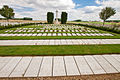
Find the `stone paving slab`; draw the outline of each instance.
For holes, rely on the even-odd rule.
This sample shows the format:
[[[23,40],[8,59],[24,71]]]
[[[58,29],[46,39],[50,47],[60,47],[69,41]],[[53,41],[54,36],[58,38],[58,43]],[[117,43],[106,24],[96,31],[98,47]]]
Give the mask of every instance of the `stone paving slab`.
[[[58,40],[54,39],[56,40],[52,39],[48,39],[46,40],[0,40],[0,46],[15,45],[89,45],[104,44],[120,44],[120,39],[56,39]]]
[[[75,61],[74,60],[73,56],[65,56],[64,58],[65,62],[66,70],[68,76],[73,75],[80,75],[78,68]]]
[[[16,58],[11,58],[13,59],[9,61],[11,62],[7,62],[9,63],[3,67],[0,71],[0,77],[9,77],[9,76],[16,66],[19,62],[21,58],[22,57],[14,57]]]
[[[105,60],[105,58],[100,55],[95,55],[94,57],[96,60],[106,72],[106,73],[110,73],[117,72],[115,73],[119,72],[114,68],[113,67],[113,66],[109,64],[109,62]]]
[[[115,69],[119,72],[120,72],[120,65],[118,60],[117,60],[112,56],[107,55],[103,55],[104,58],[113,66],[114,66]]]
[[[71,76],[86,75],[103,74],[116,73],[120,73],[120,55],[116,54],[117,55],[113,54],[115,55],[93,55],[75,56],[43,56],[25,57],[0,57],[0,67],[4,62],[4,64],[0,70],[0,78],[5,77],[3,78],[12,77],[43,77],[64,76]]]
[[[83,56],[75,56],[75,59],[81,74],[82,75],[84,75],[93,74],[93,73],[88,64],[84,58]]]
[[[37,76],[52,76],[52,73],[53,71],[52,72],[53,68],[52,70],[53,64],[53,57],[43,57],[43,59],[40,69],[39,75]]]
[[[33,58],[27,70],[26,71],[26,72],[24,76],[25,77],[37,77],[38,73],[39,73],[39,69],[42,61],[42,57],[33,57]]]
[[[32,57],[23,57],[22,59],[13,70],[11,74],[10,73],[10,77],[23,77],[26,71],[26,70],[28,67],[32,59]],[[13,64],[15,63],[10,63]],[[16,61],[16,60],[15,59],[15,61]],[[7,73],[7,72],[6,71],[6,73]]]
[[[84,56],[86,60],[88,63],[88,64],[91,68],[94,74],[105,74],[106,72],[104,70],[93,57],[94,56]]]
[[[65,76],[66,74],[65,66],[63,56],[56,56],[54,57],[53,70],[53,76]]]

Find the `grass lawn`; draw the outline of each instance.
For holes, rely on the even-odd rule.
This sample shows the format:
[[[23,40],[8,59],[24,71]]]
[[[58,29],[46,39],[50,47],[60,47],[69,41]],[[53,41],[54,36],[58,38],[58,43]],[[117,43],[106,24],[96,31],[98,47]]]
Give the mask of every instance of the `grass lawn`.
[[[12,37],[8,36],[10,37],[5,36],[5,37],[0,36],[0,40],[34,40],[47,39],[120,39],[120,37],[118,36],[10,36]]]
[[[116,53],[114,54],[119,53],[120,53],[120,44],[112,45],[114,44],[108,44],[110,45],[106,44],[108,45],[68,45],[56,46],[58,45],[54,46],[56,45],[50,46],[37,46],[39,45],[33,46],[0,46],[0,56],[32,56],[41,55],[46,56],[51,55],[49,56],[56,55],[58,56],[63,55],[86,55],[90,54],[88,55],[97,54],[109,54],[113,53],[111,54]]]

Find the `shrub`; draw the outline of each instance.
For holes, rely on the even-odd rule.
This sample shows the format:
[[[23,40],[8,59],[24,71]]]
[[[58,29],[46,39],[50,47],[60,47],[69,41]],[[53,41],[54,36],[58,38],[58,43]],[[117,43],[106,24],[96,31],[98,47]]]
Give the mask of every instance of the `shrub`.
[[[53,23],[54,15],[52,12],[48,12],[47,15],[47,20],[48,24],[52,24]]]
[[[5,26],[1,25],[0,26],[0,30],[12,28],[20,27],[30,25],[42,24],[40,23],[24,23],[22,24],[17,24],[13,25],[9,24]]]
[[[62,12],[61,17],[61,24],[66,24],[67,20],[67,13],[66,12]]]
[[[91,25],[85,24],[73,24],[76,25],[83,26],[93,28],[102,30],[111,32],[120,34],[120,29],[119,31],[120,25],[113,25],[113,28],[101,26],[101,27]]]

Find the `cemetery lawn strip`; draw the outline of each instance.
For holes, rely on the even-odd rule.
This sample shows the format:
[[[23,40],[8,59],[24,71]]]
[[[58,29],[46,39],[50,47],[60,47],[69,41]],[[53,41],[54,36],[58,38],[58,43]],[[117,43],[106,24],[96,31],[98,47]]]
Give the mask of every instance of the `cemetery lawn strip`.
[[[120,35],[116,35],[114,36],[0,36],[0,40],[34,40],[47,39],[120,39]]]
[[[31,46],[0,46],[0,56],[55,56],[70,55],[92,55],[107,54],[120,54],[120,44],[106,44],[104,45],[51,45],[41,46],[37,45]]]

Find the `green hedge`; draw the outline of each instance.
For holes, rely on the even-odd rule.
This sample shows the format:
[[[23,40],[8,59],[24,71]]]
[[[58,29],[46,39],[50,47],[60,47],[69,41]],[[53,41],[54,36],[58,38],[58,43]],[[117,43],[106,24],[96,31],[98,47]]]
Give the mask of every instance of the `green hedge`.
[[[114,24],[113,27],[114,28],[112,28],[101,26],[100,27],[91,25],[85,24],[73,24],[76,25],[83,26],[93,28],[102,30],[111,32],[120,34],[120,30],[118,29],[120,26],[120,25]]]
[[[20,27],[30,25],[43,24],[41,23],[25,23],[23,24],[17,24],[13,25],[9,24],[5,26],[1,26],[0,24],[0,30],[12,28]]]
[[[108,20],[105,22],[120,22],[120,20]]]

